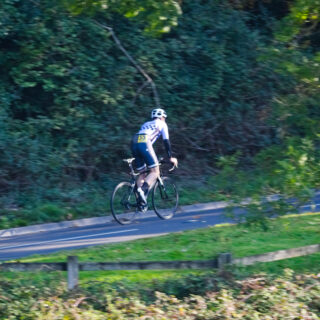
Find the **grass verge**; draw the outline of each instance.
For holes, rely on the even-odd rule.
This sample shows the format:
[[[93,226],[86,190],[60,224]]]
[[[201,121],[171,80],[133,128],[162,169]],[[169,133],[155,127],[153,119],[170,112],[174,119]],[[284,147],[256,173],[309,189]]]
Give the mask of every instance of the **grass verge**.
[[[168,235],[152,238],[120,243],[97,246],[84,249],[63,251],[45,256],[34,256],[20,260],[26,262],[53,262],[66,261],[67,255],[77,255],[80,261],[93,261],[97,262],[110,261],[146,261],[169,260],[199,260],[212,259],[222,252],[231,252],[234,257],[243,257],[262,253],[320,243],[320,213],[306,213],[308,214],[290,215],[270,220],[269,231],[263,231],[258,228],[251,227],[247,227],[243,224],[237,225],[218,225],[207,228],[175,233]]]
[[[85,249],[64,251],[57,253],[43,256],[39,255],[26,258],[19,261],[26,262],[53,262],[66,261],[67,255],[77,255],[80,261],[104,262],[109,261],[145,261],[168,260],[202,260],[211,259],[221,252],[231,252],[234,257],[242,257],[262,253],[320,243],[320,213],[308,213],[297,215],[290,215],[271,220],[269,230],[265,231],[252,227],[248,228],[244,225],[219,225],[207,228],[177,233],[159,237],[128,242],[98,246]],[[156,279],[165,281],[170,278],[184,276],[192,274],[202,274],[203,272],[192,271],[121,271],[81,272],[81,281],[102,281],[115,282],[123,280],[144,283]],[[297,272],[319,272],[320,254],[315,254],[309,256],[268,263],[262,263],[247,267],[234,267],[233,271],[240,275],[246,276],[261,272],[277,274],[287,267]]]

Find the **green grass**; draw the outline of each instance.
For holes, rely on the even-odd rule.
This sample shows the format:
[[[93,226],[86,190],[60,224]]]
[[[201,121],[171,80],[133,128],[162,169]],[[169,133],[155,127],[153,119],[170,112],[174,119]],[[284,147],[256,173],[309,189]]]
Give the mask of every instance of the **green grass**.
[[[198,275],[207,273],[207,271],[183,270],[160,270],[156,271],[150,270],[145,270],[143,271],[98,271],[92,272],[88,271],[80,272],[80,278],[79,280],[81,285],[90,283],[91,282],[103,282],[107,284],[120,283],[124,281],[127,283],[132,283],[148,285],[155,280],[162,282],[172,278],[177,279],[192,275]],[[67,272],[61,271],[55,272],[25,272],[21,273],[17,272],[1,272],[0,279],[2,278],[11,281],[19,281],[23,285],[30,285],[30,281],[32,278],[32,283],[39,286],[44,283],[57,282],[66,282],[67,276]]]
[[[23,262],[53,262],[66,261],[67,255],[77,255],[80,261],[93,261],[97,262],[118,261],[144,261],[167,260],[200,260],[211,259],[221,252],[231,252],[234,257],[241,257],[273,251],[320,243],[320,213],[310,213],[299,215],[291,215],[271,220],[269,230],[265,231],[255,228],[248,228],[243,225],[222,225],[190,231],[182,232],[154,238],[137,240],[129,242],[97,246],[85,249],[65,251],[48,255],[38,255],[19,260]],[[159,271],[116,271],[80,272],[80,282],[81,286],[95,281],[119,285],[126,283],[126,287],[151,286],[155,283],[170,281],[174,282],[180,279],[208,274],[215,271],[169,270]],[[284,268],[289,268],[299,273],[320,273],[320,253],[302,257],[267,263],[259,263],[252,266],[242,267],[231,267],[232,271],[239,277],[244,277],[263,272],[274,275],[282,273]],[[60,272],[50,274],[42,273],[14,273],[8,272],[1,275],[8,279],[14,279],[18,277],[23,281],[31,278],[37,283],[50,283],[54,277],[66,280],[66,273]]]
[[[81,288],[100,283],[107,287],[131,289],[135,291],[142,289],[152,288],[156,290],[176,285],[179,280],[182,284],[188,282],[188,279],[192,279],[204,277],[217,277],[218,270],[146,270],[140,271],[108,271],[80,272],[79,277],[79,283]],[[319,274],[320,270],[320,253],[310,255],[301,257],[266,263],[258,263],[254,265],[245,267],[233,266],[230,269],[235,279],[243,279],[255,275],[267,274],[273,278],[283,273],[285,269],[291,269],[297,274]],[[38,287],[51,287],[57,284],[66,286],[67,272],[39,272],[35,273],[27,272],[2,272],[0,275],[0,283],[4,279],[7,281],[16,281],[22,286],[28,286],[32,285]]]
[[[217,193],[217,189],[209,185],[207,181],[202,180],[198,177],[194,177],[193,179],[185,179],[177,182],[177,186],[179,191],[179,205],[187,205],[201,203],[206,203],[216,201],[224,201],[229,199],[226,196],[218,192]],[[197,190],[197,192],[194,191]]]
[[[112,283],[120,283],[125,280],[128,283],[137,283],[141,285],[148,286],[154,281],[163,282],[174,279],[173,281],[194,275],[198,276],[219,272],[216,270],[161,270],[158,271],[147,270],[143,271],[112,271],[90,272],[80,272],[80,283],[85,284],[94,281],[98,281]],[[254,265],[245,267],[233,266],[230,269],[235,276],[239,278],[243,278],[263,273],[275,276],[282,274],[284,269],[290,269],[299,274],[306,273],[320,274],[320,253],[316,253],[311,255],[301,257],[266,263],[258,263]]]

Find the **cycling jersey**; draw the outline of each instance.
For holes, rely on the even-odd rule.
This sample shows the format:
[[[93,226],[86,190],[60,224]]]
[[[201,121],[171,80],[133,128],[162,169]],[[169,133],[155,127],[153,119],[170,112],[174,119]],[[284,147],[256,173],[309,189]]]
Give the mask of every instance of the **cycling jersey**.
[[[157,119],[150,121],[147,122],[142,125],[138,134],[143,134],[147,135],[148,139],[149,140],[150,140],[152,144],[162,135],[163,140],[169,140],[168,126],[165,122],[157,118]]]
[[[150,169],[159,165],[158,160],[153,148],[153,144],[161,135],[164,142],[169,158],[171,157],[171,148],[169,140],[168,126],[165,122],[157,118],[151,121],[144,123],[141,127],[138,133],[133,137],[131,147],[132,153],[135,159],[137,170],[143,170],[147,165]]]

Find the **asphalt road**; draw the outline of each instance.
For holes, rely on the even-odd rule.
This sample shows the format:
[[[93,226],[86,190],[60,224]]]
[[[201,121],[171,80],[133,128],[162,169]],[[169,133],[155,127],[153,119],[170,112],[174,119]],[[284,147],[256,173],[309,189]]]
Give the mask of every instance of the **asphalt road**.
[[[146,218],[138,218],[134,223],[127,226],[122,226],[114,222],[103,224],[84,227],[77,227],[53,231],[42,232],[25,235],[6,237],[0,238],[0,261],[14,260],[34,254],[45,254],[64,250],[80,248],[110,243],[128,241],[168,234],[169,233],[208,227],[218,224],[232,222],[231,220],[224,215],[224,209],[215,209],[198,212],[197,210],[192,212],[184,213],[179,213],[170,220],[161,220],[156,215]],[[320,211],[320,194],[315,200],[316,207],[304,206],[300,211]]]
[[[0,239],[0,261],[22,258],[34,254],[45,254],[67,249],[72,249],[104,244],[118,242],[126,241],[157,236],[180,231],[202,228],[226,222],[231,222],[222,213],[222,209],[215,210],[201,211],[201,215],[196,212],[182,213],[178,214],[169,220],[161,220],[156,215],[146,218],[139,218],[131,224],[126,226],[121,226],[115,222],[111,222],[101,225],[63,229],[58,231],[41,232],[32,234],[18,236],[6,237]]]

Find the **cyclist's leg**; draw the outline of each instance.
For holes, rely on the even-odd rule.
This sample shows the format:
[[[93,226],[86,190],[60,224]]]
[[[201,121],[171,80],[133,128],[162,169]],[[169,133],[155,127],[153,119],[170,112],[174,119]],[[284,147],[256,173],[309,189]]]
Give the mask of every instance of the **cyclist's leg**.
[[[157,179],[158,178],[160,173],[159,166],[155,166],[157,167],[150,168],[150,172],[149,173],[144,180],[145,184],[146,182],[148,186],[148,188],[152,187],[155,183]]]
[[[140,172],[141,172],[137,179],[136,184],[134,191],[135,193],[137,192],[139,199],[140,204],[145,205],[146,205],[147,201],[147,200],[143,191],[141,188],[144,182],[144,180],[147,174],[144,172],[142,172],[146,169],[146,165],[144,157],[144,152],[147,148],[144,143],[138,143],[137,139],[137,135],[132,139],[131,148],[132,154],[135,159],[136,170]]]
[[[152,186],[154,185],[160,173],[158,160],[152,145],[151,142],[148,142],[146,151],[144,154],[144,159],[149,169],[150,169],[149,174],[145,177],[144,182],[142,185],[142,188],[145,194],[147,195]]]
[[[145,177],[146,179],[147,173],[145,172],[141,172],[138,177],[137,179],[137,183],[136,183],[138,188],[141,187],[142,187],[142,186],[145,181]]]
[[[131,150],[132,154],[135,159],[135,163],[136,169],[138,172],[142,172],[146,169],[146,165],[143,154],[141,151],[141,144],[137,143],[136,137],[134,137],[131,144]],[[138,178],[137,181],[137,186],[140,187],[141,187],[144,181],[144,179],[146,176],[146,174],[145,173],[141,173]]]

